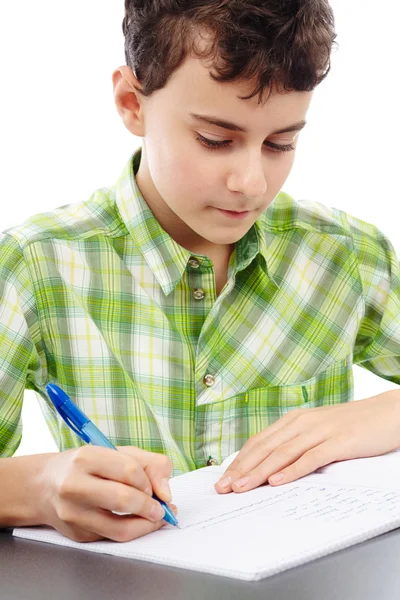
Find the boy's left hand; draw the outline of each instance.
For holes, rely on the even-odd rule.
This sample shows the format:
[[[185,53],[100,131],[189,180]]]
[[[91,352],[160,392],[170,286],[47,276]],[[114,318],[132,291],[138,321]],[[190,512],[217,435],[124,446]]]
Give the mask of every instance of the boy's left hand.
[[[267,482],[273,485],[291,482],[332,462],[384,454],[400,447],[400,390],[392,390],[382,394],[358,401],[327,407],[295,409],[289,412],[283,417],[248,440],[222,477],[215,485],[216,491],[220,493],[248,491]],[[221,483],[222,479],[232,477],[224,488]],[[249,478],[240,485],[239,479]],[[284,475],[278,480],[280,474]]]

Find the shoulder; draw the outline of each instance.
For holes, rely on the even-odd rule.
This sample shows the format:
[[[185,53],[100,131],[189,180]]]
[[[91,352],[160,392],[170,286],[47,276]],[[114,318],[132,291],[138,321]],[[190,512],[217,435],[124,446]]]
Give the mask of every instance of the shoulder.
[[[291,231],[303,232],[301,238],[308,246],[312,246],[316,251],[338,263],[346,256],[356,267],[361,286],[366,294],[372,292],[377,285],[382,288],[388,286],[391,279],[396,278],[399,271],[399,263],[393,245],[386,235],[375,225],[338,208],[329,207],[320,202],[309,200],[296,200],[285,192],[281,192],[260,218],[259,223],[265,235],[267,248],[276,235],[290,235]]]
[[[125,227],[116,208],[113,188],[100,188],[93,193],[89,200],[64,205],[47,212],[39,213],[31,216],[20,224],[3,231],[0,235],[0,249],[2,253],[12,250],[17,253],[17,247],[22,254],[28,246],[35,243],[50,240],[81,241],[98,236],[104,236],[115,237],[126,234]]]
[[[317,201],[304,199],[295,199],[289,194],[282,191],[276,197],[273,202],[263,214],[263,224],[266,229],[275,229],[286,230],[299,228],[315,232],[351,235],[347,215],[344,211],[333,207],[329,207],[322,203]]]
[[[280,231],[295,229],[307,230],[316,234],[348,237],[355,251],[360,257],[366,252],[382,255],[391,243],[385,235],[378,227],[347,212],[334,207],[329,207],[319,201],[301,199],[296,200],[286,192],[280,192],[273,202],[263,214],[260,223],[263,229]]]

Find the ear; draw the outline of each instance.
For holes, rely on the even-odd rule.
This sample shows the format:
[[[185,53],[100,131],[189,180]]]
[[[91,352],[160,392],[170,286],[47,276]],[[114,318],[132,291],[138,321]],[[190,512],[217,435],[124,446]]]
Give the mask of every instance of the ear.
[[[135,87],[141,89],[141,84],[129,66],[123,65],[115,70],[112,75],[114,98],[117,110],[126,128],[135,136],[144,137],[144,127],[143,110],[144,98]]]

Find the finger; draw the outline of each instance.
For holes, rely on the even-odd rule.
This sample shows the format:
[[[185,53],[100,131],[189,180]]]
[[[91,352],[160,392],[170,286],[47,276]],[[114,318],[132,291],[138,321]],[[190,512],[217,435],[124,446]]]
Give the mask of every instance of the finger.
[[[303,409],[293,409],[288,412],[285,415],[257,434],[248,439],[242,448],[237,458],[242,454],[242,458],[248,454],[261,440],[265,440],[273,435],[279,431],[284,427],[296,420],[304,411]],[[307,409],[307,414],[308,414],[314,409]]]
[[[166,502],[170,502],[172,498],[169,482],[173,467],[172,462],[169,457],[162,454],[147,451],[134,447],[129,447],[127,446],[120,449],[134,457],[140,462],[148,477],[154,492],[160,499]]]
[[[257,443],[253,445],[252,449],[245,453],[241,457],[241,453],[236,457],[222,477],[215,485],[215,489],[223,493],[233,490],[233,483],[243,478],[265,461],[272,452],[277,448],[291,440],[295,439],[299,435],[298,426],[294,420],[285,426],[278,429],[274,434],[264,437],[260,437]]]
[[[66,537],[75,541],[84,543],[98,541],[104,539],[104,536],[91,532],[87,531],[83,529],[72,525],[68,525],[61,521],[57,520],[53,525],[56,530]]]
[[[152,498],[152,494],[147,494],[128,485],[108,480],[95,477],[91,477],[89,483],[87,478],[82,476],[74,479],[69,487],[67,482],[63,485],[61,495],[64,502],[92,508],[100,508],[117,513],[138,515],[151,520],[158,520],[164,516],[165,512],[158,501]]]
[[[265,483],[271,475],[280,471],[300,458],[306,452],[311,448],[320,443],[310,436],[298,436],[287,443],[279,446],[262,462],[254,469],[247,472],[245,476],[232,483],[232,488],[234,492],[242,492],[251,490]]]
[[[82,511],[75,517],[74,527],[100,536],[118,542],[126,542],[141,537],[159,529],[167,523],[162,520],[152,522],[138,516],[118,516],[101,509]]]
[[[283,469],[280,469],[268,478],[268,482],[272,485],[279,485],[294,481],[330,463],[341,459],[336,453],[337,445],[329,440],[311,449],[305,453],[295,462]]]
[[[73,460],[74,464],[82,471],[105,479],[115,481],[132,486],[144,492],[149,487],[151,491],[151,483],[140,463],[134,456],[130,456],[123,452],[117,452],[109,448],[105,448],[97,446],[87,446],[81,448],[75,452]]]
[[[139,448],[131,446],[118,447],[118,456],[113,455],[113,464],[101,465],[97,465],[97,470],[102,477],[108,478],[132,485],[138,489],[145,491],[149,488],[162,500],[166,502],[170,502],[172,498],[169,482],[173,466],[171,461],[167,456],[160,454],[143,450]],[[118,457],[124,456],[124,461],[117,462]],[[114,475],[114,469],[118,467],[118,474]]]

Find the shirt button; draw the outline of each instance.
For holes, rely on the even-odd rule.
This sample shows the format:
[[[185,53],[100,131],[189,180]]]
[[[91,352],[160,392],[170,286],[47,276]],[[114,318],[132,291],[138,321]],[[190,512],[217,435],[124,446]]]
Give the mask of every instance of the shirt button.
[[[214,458],[210,457],[209,458],[207,462],[207,466],[213,466],[218,465],[218,461]]]
[[[208,387],[210,387],[215,383],[215,379],[213,375],[209,374],[206,374],[203,380],[204,384]]]
[[[196,288],[195,290],[194,288],[193,296],[196,300],[200,300],[204,299],[205,295],[204,290],[200,288]]]
[[[190,267],[194,268],[195,269],[199,268],[200,264],[198,260],[197,259],[192,257],[192,258],[189,259],[189,263]]]

